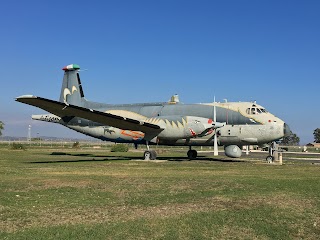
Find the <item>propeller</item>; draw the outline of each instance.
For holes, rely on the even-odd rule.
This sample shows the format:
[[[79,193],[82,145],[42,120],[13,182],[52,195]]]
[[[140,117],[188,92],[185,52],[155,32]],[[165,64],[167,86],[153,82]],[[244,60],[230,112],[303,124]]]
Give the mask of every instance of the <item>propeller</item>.
[[[214,156],[218,156],[218,151],[217,136],[217,129],[215,126],[215,131],[213,144],[214,150]],[[213,122],[216,124],[217,123],[216,118],[216,106],[215,95],[214,98],[214,102],[213,117]]]

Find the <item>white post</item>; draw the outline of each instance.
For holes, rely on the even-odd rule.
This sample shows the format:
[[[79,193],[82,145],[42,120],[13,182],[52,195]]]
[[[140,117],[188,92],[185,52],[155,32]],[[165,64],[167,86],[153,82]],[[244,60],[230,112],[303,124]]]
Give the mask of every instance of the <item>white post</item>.
[[[281,166],[283,162],[282,161],[282,152],[279,152],[279,163]]]
[[[278,152],[279,146],[278,144],[274,142],[274,146],[273,153],[274,161],[278,161],[279,159],[278,160],[278,156],[279,150]]]

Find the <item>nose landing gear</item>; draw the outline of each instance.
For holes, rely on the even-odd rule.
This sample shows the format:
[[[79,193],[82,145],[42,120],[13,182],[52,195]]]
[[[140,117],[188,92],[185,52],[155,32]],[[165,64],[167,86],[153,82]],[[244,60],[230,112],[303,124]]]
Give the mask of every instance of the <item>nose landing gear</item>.
[[[272,142],[269,147],[269,154],[266,158],[267,163],[272,163],[276,160],[278,160],[278,144],[276,142]]]

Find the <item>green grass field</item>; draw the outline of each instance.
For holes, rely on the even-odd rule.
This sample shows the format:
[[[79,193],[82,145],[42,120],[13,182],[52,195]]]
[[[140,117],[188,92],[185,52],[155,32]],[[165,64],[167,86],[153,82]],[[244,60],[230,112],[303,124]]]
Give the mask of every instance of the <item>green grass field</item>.
[[[141,152],[113,153],[103,150],[83,150],[46,148],[42,149],[12,150],[2,146],[0,150],[0,239],[320,239],[320,165],[300,162],[299,163],[287,162],[282,166],[266,164],[256,157],[244,158],[239,161],[230,161],[223,156],[217,158],[200,154],[200,161],[187,161],[185,157],[186,153],[163,151],[159,158],[168,161],[135,161],[130,159],[141,159]]]

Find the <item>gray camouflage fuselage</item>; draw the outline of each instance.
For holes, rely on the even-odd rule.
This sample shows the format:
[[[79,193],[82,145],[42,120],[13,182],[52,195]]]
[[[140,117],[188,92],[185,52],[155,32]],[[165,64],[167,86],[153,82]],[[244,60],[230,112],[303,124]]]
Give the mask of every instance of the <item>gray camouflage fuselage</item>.
[[[252,115],[245,112],[246,109],[257,108],[263,107],[251,102],[230,102],[228,103],[216,103],[217,115],[217,122],[224,122],[227,124],[218,130],[218,141],[219,145],[227,145],[234,144],[239,146],[243,145],[260,144],[267,143],[282,138],[287,128],[283,121],[268,112]],[[183,123],[183,116],[196,116],[204,118],[212,119],[213,113],[213,103],[203,104],[162,103],[144,104],[110,105],[90,102],[86,102],[85,107],[94,109],[105,112],[114,113],[127,117],[132,117],[140,119],[156,119],[163,122],[167,128],[170,127],[173,136],[162,136],[159,134],[157,141],[153,142],[162,145],[195,145],[212,146],[214,132],[202,137],[179,138],[175,133],[175,129],[178,125]],[[83,118],[74,117],[70,120],[64,121],[62,118],[59,123],[71,129],[102,140],[115,142],[145,144],[143,132],[126,130],[103,125]],[[39,120],[39,118],[34,117],[33,118]]]

